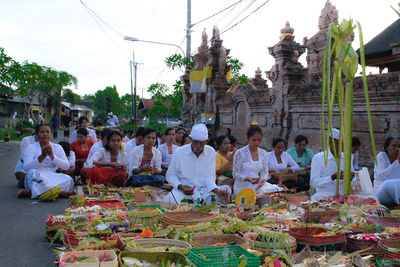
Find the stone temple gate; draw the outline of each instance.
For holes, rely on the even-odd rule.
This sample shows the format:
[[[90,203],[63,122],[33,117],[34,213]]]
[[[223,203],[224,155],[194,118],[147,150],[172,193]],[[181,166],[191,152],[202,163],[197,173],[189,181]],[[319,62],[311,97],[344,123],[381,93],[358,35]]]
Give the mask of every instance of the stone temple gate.
[[[321,12],[318,23],[319,31],[310,38],[304,38],[303,44],[296,42],[293,34],[294,30],[288,22],[281,31],[280,41],[273,46],[268,48],[270,55],[275,58],[275,63],[270,70],[265,72],[266,76],[272,83],[272,88],[268,87],[260,69],[256,70],[255,77],[250,79],[249,83],[236,86],[232,86],[227,79],[229,69],[225,60],[230,51],[223,47],[218,30],[214,28],[209,48],[207,36],[204,32],[202,43],[193,59],[195,63],[194,70],[188,69],[181,78],[184,84],[184,106],[182,117],[185,127],[189,127],[192,123],[199,121],[200,115],[206,113],[209,118],[215,118],[214,130],[222,133],[225,128],[230,128],[233,134],[238,138],[239,144],[246,144],[246,128],[252,121],[256,121],[264,130],[263,147],[270,151],[273,137],[283,137],[291,147],[297,134],[308,135],[310,148],[315,152],[321,151],[320,132],[322,59],[326,43],[326,33],[330,23],[338,21],[338,13],[335,7],[328,0]],[[400,72],[397,68],[393,68],[393,64],[400,64],[399,44],[391,46],[393,50],[388,73],[367,76],[371,111],[373,115],[373,125],[377,150],[382,150],[384,141],[388,136],[400,136]],[[354,135],[361,139],[360,164],[364,166],[373,166],[364,92],[361,78],[357,77],[354,82]],[[306,54],[307,67],[303,66],[298,60],[300,56]],[[338,109],[332,125],[338,126]],[[195,77],[194,71],[204,74]],[[379,63],[380,70],[384,67],[384,63]]]

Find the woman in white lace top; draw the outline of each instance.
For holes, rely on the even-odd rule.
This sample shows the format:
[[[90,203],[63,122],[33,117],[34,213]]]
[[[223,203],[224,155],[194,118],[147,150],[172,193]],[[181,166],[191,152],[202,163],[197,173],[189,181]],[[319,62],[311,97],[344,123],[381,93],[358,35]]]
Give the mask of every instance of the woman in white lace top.
[[[267,152],[263,149],[259,147],[263,137],[262,129],[257,125],[250,125],[247,132],[247,137],[248,145],[238,150],[234,156],[232,173],[235,180],[233,188],[235,196],[242,190],[246,188],[251,188],[259,192],[274,192],[283,190],[276,185],[272,185],[267,182],[268,176],[268,161]]]

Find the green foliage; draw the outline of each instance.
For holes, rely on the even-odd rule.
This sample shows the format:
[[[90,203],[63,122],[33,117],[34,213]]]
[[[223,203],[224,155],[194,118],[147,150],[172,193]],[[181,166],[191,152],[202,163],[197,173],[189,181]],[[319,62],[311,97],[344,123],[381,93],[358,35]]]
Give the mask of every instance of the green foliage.
[[[27,128],[31,128],[33,129],[34,127],[32,123],[28,121],[22,120],[18,121],[18,122],[16,126],[16,129],[20,130],[23,129]]]
[[[13,95],[13,92],[12,87],[15,83],[16,77],[21,75],[20,74],[21,68],[20,69],[20,64],[14,60],[9,56],[6,54],[4,48],[0,48],[0,82],[2,85],[0,88],[0,92],[9,96]]]
[[[392,5],[391,7],[396,13],[400,18],[400,11],[396,10]]]
[[[162,83],[156,82],[158,83],[151,84],[148,89],[147,92],[151,94],[152,98],[157,98],[164,97],[167,93],[169,90],[168,86]]]
[[[81,101],[86,101],[93,102],[94,100],[94,95],[90,94],[86,94],[82,96],[81,97]]]
[[[231,77],[230,81],[233,86],[239,84],[244,84],[249,82],[249,78],[244,74],[240,74],[240,72],[244,65],[239,59],[234,58],[230,56],[227,56],[226,60],[227,64],[230,68],[231,72]]]
[[[17,95],[27,99],[30,105],[27,112],[31,112],[30,106],[31,106],[34,98],[38,96],[42,106],[47,106],[51,111],[53,107],[59,107],[61,100],[61,95],[62,89],[66,86],[74,85],[76,88],[77,82],[76,77],[64,71],[58,71],[52,68],[46,66],[42,66],[35,63],[27,62],[19,63],[15,61],[10,57],[6,55],[3,48],[0,48],[0,83],[5,84],[7,87],[2,86],[1,90],[8,95]]]
[[[351,188],[351,166],[352,144],[353,112],[353,82],[358,66],[358,57],[349,40],[353,32],[356,27],[351,20],[344,20],[339,24],[331,23],[327,33],[327,45],[324,55],[322,85],[321,133],[325,156],[325,161],[327,164],[328,156],[328,148],[331,143],[337,166],[337,172],[340,172],[341,153],[343,148],[344,154],[344,192],[346,195],[350,194]],[[365,63],[362,31],[359,22],[358,27],[360,39],[360,52],[361,58],[364,88],[373,153],[375,158],[376,153],[373,133],[372,122],[369,104],[368,91],[367,83],[365,73]],[[339,146],[337,149],[333,141],[332,127],[333,112],[335,103],[339,108],[339,125],[340,131]],[[328,120],[327,135],[325,135],[325,127],[324,123],[325,109],[325,100],[327,104]],[[336,188],[336,194],[339,194],[339,179],[337,179]],[[331,77],[331,66],[333,66],[333,77]],[[331,40],[333,40],[333,44],[331,47]]]
[[[165,84],[157,83],[151,85],[148,90],[152,95],[153,98],[155,99],[153,107],[147,111],[146,116],[149,117],[149,121],[148,125],[153,128],[159,131],[165,131],[166,125],[162,123],[157,123],[160,118],[168,117],[179,118],[181,111],[183,103],[183,95],[181,89],[183,83],[178,79],[173,86],[173,91],[168,94],[169,88]]]
[[[93,109],[101,119],[105,121],[107,118],[107,113],[111,111],[112,112],[117,116],[119,116],[122,114],[122,110],[123,108],[121,104],[121,100],[117,91],[117,89],[115,85],[113,87],[109,86],[102,90],[97,90],[94,96]]]
[[[81,96],[77,94],[76,94],[70,89],[64,89],[62,92],[62,100],[63,100],[70,103],[75,105],[79,103],[81,99]]]
[[[173,54],[165,59],[165,61],[164,61],[167,66],[173,70],[177,67],[180,68],[188,65],[192,68],[194,68],[195,64],[194,62],[189,59],[185,57],[185,58],[180,54]]]
[[[92,108],[96,113],[99,118],[104,122],[106,121],[108,116],[107,113],[111,111],[120,119],[120,123],[122,123],[121,119],[126,118],[130,118],[132,115],[131,96],[130,94],[126,94],[120,98],[117,89],[115,85],[113,87],[109,86],[102,90],[97,90],[94,96],[88,95],[84,95],[83,99],[87,101],[90,99],[93,99],[93,104]],[[141,97],[137,96],[137,105],[139,102],[140,98]]]
[[[243,68],[244,64],[245,63],[243,63],[237,59],[230,56],[227,56],[226,58],[226,62],[229,67],[231,68],[232,76],[233,77],[239,77],[240,75],[240,70]]]

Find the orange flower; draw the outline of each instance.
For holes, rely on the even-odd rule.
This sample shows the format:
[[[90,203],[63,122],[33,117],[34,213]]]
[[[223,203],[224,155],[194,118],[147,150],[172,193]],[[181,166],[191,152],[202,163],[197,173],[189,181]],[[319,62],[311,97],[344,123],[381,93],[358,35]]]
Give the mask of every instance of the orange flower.
[[[194,225],[186,225],[185,227],[187,228],[196,226]]]
[[[314,237],[318,237],[323,236],[327,234],[326,232],[321,232],[321,233],[313,235]]]
[[[224,243],[217,243],[216,246],[223,246],[227,245],[227,242],[222,242]]]
[[[137,191],[141,191],[141,188],[136,188],[133,190]]]
[[[284,222],[286,226],[287,225],[290,226],[291,224],[291,222],[290,221],[286,221]]]
[[[141,237],[152,237],[154,235],[153,231],[152,231],[149,229],[145,230],[143,230],[141,234]]]
[[[366,223],[362,222],[358,225],[361,226],[365,224]]]
[[[287,210],[283,209],[278,209],[279,212],[285,212]]]

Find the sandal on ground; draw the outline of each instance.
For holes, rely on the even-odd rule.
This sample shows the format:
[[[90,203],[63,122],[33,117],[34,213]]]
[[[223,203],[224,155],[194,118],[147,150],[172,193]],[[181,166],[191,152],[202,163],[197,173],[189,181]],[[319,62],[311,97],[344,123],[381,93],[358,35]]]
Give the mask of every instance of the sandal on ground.
[[[56,199],[60,194],[62,189],[60,185],[59,187],[56,187],[49,190],[39,196],[39,200],[42,201],[55,201]]]

